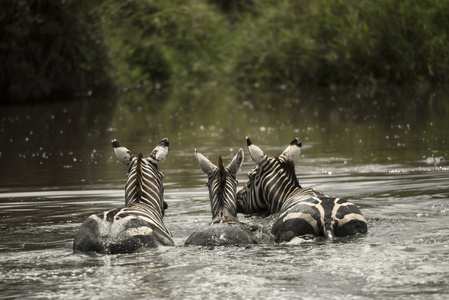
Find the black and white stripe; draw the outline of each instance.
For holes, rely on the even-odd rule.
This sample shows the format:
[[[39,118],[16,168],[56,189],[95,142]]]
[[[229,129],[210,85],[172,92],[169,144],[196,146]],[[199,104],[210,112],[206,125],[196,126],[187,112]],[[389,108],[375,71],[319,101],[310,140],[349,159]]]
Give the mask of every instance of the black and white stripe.
[[[236,194],[237,182],[236,175],[243,160],[243,150],[240,149],[229,165],[224,167],[221,155],[218,156],[218,167],[213,164],[204,156],[195,150],[195,155],[203,172],[208,175],[208,179],[207,186],[209,190],[209,194],[212,216],[212,220],[206,228],[194,232],[185,242],[186,245],[216,246],[221,245],[252,244],[260,242],[250,230],[257,230],[238,221],[235,198]]]
[[[324,236],[331,240],[335,236],[340,237],[367,233],[367,223],[358,207],[342,199],[329,197],[322,193],[309,188],[302,188],[298,182],[295,173],[294,161],[299,157],[301,145],[296,138],[279,157],[269,157],[258,147],[252,144],[248,137],[247,144],[250,155],[257,166],[248,173],[249,180],[237,195],[237,212],[244,213],[254,213],[267,212],[272,214],[279,213],[271,231],[277,242],[288,241],[294,237],[310,235],[317,236]]]
[[[75,237],[73,248],[74,252],[124,253],[130,253],[142,248],[151,248],[160,245],[174,246],[170,233],[163,221],[164,210],[168,207],[163,198],[164,189],[162,182],[164,175],[158,168],[158,164],[162,163],[168,154],[169,148],[168,139],[163,139],[148,158],[144,158],[142,154],[135,156],[127,149],[119,144],[115,139],[112,143],[114,152],[120,162],[128,166],[128,173],[125,188],[125,207],[115,209],[92,215],[84,221]]]

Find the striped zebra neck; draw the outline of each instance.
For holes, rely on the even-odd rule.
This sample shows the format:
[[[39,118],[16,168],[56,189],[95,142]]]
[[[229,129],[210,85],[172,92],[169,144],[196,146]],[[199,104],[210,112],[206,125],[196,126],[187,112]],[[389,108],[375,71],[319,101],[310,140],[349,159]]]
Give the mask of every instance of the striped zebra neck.
[[[125,187],[125,192],[126,206],[130,206],[138,203],[150,207],[155,212],[163,216],[163,187],[162,182],[163,174],[159,170],[157,166],[144,158],[142,154],[137,157],[133,157],[129,168],[127,181]]]
[[[263,197],[268,206],[271,213],[278,213],[284,204],[289,198],[291,194],[296,193],[302,189],[296,177],[295,170],[295,166],[294,162],[289,160],[285,161],[277,158],[270,158],[266,166],[262,170],[262,174],[260,180],[260,187],[262,191],[259,195],[259,197]]]

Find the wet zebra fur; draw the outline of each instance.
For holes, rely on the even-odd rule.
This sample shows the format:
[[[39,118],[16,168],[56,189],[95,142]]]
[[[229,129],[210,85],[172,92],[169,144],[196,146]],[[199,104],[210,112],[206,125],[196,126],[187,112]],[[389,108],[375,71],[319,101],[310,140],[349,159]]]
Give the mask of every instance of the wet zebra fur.
[[[208,179],[207,186],[209,190],[209,194],[212,216],[212,221],[208,226],[193,233],[189,236],[184,245],[217,246],[228,245],[251,244],[260,243],[259,239],[255,237],[253,231],[257,230],[257,227],[251,227],[238,221],[235,198],[237,185],[236,175],[243,160],[243,150],[240,149],[229,165],[225,167],[223,164],[222,157],[218,155],[218,167],[213,164],[204,156],[195,149],[195,155],[203,172],[208,175]]]
[[[367,233],[367,223],[358,207],[350,202],[337,198],[329,197],[322,193],[309,188],[302,188],[296,178],[294,161],[299,157],[301,145],[295,138],[279,157],[269,157],[258,147],[252,144],[249,138],[247,138],[248,150],[252,159],[257,165],[248,174],[249,180],[237,195],[237,212],[244,213],[268,212],[272,214],[279,213],[271,230],[276,242],[289,241],[296,236],[323,236],[331,240],[335,237],[341,237]]]
[[[157,166],[163,162],[168,154],[169,148],[168,139],[163,139],[153,151],[148,158],[144,158],[142,154],[135,156],[127,149],[119,144],[117,140],[112,141],[114,153],[120,162],[128,166],[127,181],[125,187],[125,207],[112,209],[107,211],[89,216],[82,224],[75,236],[73,247],[73,252],[93,252],[109,254],[124,253],[131,253],[140,249],[153,248],[159,245],[174,246],[170,231],[166,227],[163,221],[164,210],[168,207],[163,198],[164,189],[162,182],[164,176]]]

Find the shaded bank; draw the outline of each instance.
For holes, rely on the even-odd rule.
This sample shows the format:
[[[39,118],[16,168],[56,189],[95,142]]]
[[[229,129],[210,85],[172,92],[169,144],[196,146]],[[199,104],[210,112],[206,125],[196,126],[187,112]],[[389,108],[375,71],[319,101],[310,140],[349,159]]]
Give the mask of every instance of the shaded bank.
[[[5,1],[0,1],[0,88],[1,94],[0,103],[33,101],[54,98],[70,98],[77,95],[91,94],[93,89],[97,91],[104,88],[110,84],[110,78],[107,69],[109,63],[104,54],[106,50],[98,21],[90,12],[98,3],[94,2],[66,1]]]

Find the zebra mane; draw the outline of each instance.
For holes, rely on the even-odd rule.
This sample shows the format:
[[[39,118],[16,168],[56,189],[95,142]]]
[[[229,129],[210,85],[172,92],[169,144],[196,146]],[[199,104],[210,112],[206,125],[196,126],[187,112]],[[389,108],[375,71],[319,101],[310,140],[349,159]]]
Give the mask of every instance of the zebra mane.
[[[137,198],[137,202],[141,202],[142,192],[142,188],[141,184],[142,180],[142,165],[143,159],[144,157],[142,153],[139,153],[136,164],[136,176],[135,180],[136,182]]]
[[[214,204],[213,205],[212,211],[213,217],[216,217],[219,212],[220,209],[227,208],[229,209],[226,199],[226,188],[228,172],[223,164],[223,161],[221,155],[218,155],[218,166],[216,171],[216,175],[218,180],[218,184],[217,184],[214,198],[216,199]]]
[[[298,186],[300,189],[301,187],[301,186],[298,181],[296,176],[295,169],[295,162],[291,160],[280,160],[281,167],[284,169],[288,177],[294,182],[295,186]]]
[[[224,167],[221,155],[218,155],[218,167],[220,188],[221,192],[224,188],[226,184],[226,176],[227,176],[225,167]]]

